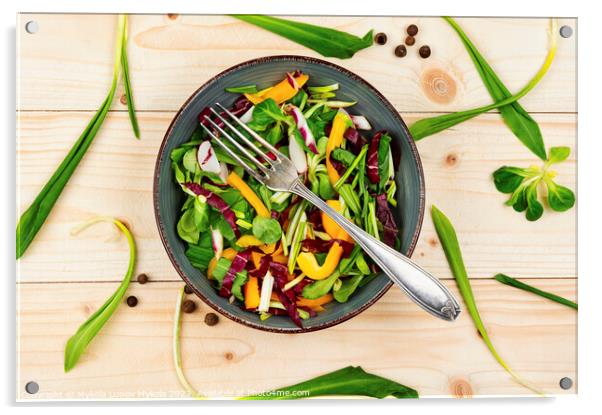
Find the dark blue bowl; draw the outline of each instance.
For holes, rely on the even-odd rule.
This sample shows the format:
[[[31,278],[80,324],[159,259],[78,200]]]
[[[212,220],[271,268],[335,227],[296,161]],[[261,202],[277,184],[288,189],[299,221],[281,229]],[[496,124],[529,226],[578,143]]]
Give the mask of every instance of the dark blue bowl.
[[[396,110],[384,96],[362,78],[339,66],[319,59],[300,56],[270,56],[241,63],[217,75],[202,86],[186,101],[173,120],[166,133],[157,157],[154,180],[154,206],[157,224],[164,247],[177,272],[199,297],[220,313],[235,321],[257,329],[283,333],[296,333],[312,331],[330,327],[353,317],[373,304],[391,287],[392,283],[386,275],[382,274],[363,287],[359,288],[346,303],[331,303],[325,306],[326,310],[315,317],[304,321],[304,328],[296,327],[289,318],[284,316],[274,316],[262,322],[256,313],[247,312],[219,295],[202,272],[192,266],[185,255],[186,244],[177,236],[176,227],[184,197],[174,178],[170,163],[170,154],[172,150],[188,140],[198,123],[197,116],[202,109],[217,102],[227,106],[232,104],[237,95],[224,92],[225,87],[255,84],[260,88],[272,85],[283,79],[285,73],[300,70],[310,75],[309,85],[327,85],[337,82],[341,85],[336,98],[342,100],[355,100],[358,104],[348,109],[351,114],[363,114],[371,123],[374,131],[387,130],[393,138],[393,153],[399,160],[396,176],[397,188],[397,208],[394,213],[401,231],[401,251],[410,257],[414,249],[419,235],[424,213],[425,189],[421,162],[413,140],[404,122]]]

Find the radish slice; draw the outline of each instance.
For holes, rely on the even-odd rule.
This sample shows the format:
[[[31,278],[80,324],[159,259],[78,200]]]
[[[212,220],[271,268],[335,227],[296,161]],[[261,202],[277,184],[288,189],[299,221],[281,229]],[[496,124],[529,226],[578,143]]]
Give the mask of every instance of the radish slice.
[[[306,157],[305,153],[303,149],[297,141],[294,135],[289,135],[289,155],[299,174],[306,173],[307,168],[307,164]]]
[[[248,123],[253,120],[252,113],[253,115],[254,106],[251,107],[251,108],[247,110],[244,114],[239,117],[240,121],[241,121],[246,124],[247,123]]]
[[[270,300],[273,289],[274,279],[269,270],[268,270],[265,275],[262,282],[260,297],[260,303],[258,307],[258,311],[263,312],[267,312],[270,306]]]
[[[199,146],[197,153],[197,159],[200,166],[202,170],[216,174],[220,175],[221,171],[220,164],[214,151],[209,141],[203,141]]]
[[[351,115],[351,118],[356,128],[360,130],[371,130],[372,128],[371,124],[369,122],[364,116],[360,115]]]
[[[307,146],[314,154],[318,154],[318,152],[315,139],[301,110],[297,107],[290,104],[285,107],[285,111],[290,114],[291,114],[304,141]]]
[[[223,250],[223,236],[220,230],[216,228],[211,227],[211,229],[212,245],[215,257],[218,261],[221,258]]]
[[[226,183],[229,172],[226,164],[222,162],[220,162],[219,165],[220,165],[220,169],[219,176],[223,183]]]

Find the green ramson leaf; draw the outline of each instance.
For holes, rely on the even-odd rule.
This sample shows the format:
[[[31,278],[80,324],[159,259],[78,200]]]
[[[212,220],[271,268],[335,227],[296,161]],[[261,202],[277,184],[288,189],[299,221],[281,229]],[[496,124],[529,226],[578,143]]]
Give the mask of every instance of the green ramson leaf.
[[[513,193],[520,185],[524,179],[526,174],[524,170],[516,167],[503,166],[497,170],[493,173],[494,183],[498,191],[505,193]]]
[[[64,371],[67,372],[74,368],[85,349],[102,328],[122,302],[128,287],[134,271],[136,260],[136,246],[132,235],[126,226],[117,219],[108,217],[99,217],[91,220],[79,227],[78,230],[72,233],[75,234],[93,224],[103,221],[115,224],[126,237],[129,247],[129,260],[128,267],[122,282],[114,293],[107,299],[105,303],[84,322],[73,336],[69,338],[65,347],[64,356]]]
[[[504,105],[499,108],[501,116],[506,124],[514,134],[522,143],[542,160],[546,160],[546,152],[541,132],[537,123],[519,103],[516,101],[508,105]],[[491,96],[496,103],[512,97],[512,94],[506,87],[489,64],[457,23],[452,18],[446,17],[444,19],[451,25],[460,37],[474,64]],[[554,32],[553,36],[557,36]]]
[[[111,106],[116,90],[119,77],[119,72],[124,46],[124,32],[126,28],[126,19],[125,15],[119,15],[118,40],[113,69],[113,75],[110,89],[100,107],[94,114],[92,118],[60,164],[29,207],[22,214],[16,227],[16,259],[20,258],[25,252],[41,228],[60,195],[88,149],[102,125]]]
[[[518,376],[506,363],[500,356],[495,348],[481,319],[463,260],[461,251],[455,230],[449,219],[438,209],[433,205],[431,210],[433,222],[450,267],[455,278],[459,289],[471,317],[486,346],[497,361],[517,382],[526,387],[539,394],[543,394],[542,393]]]
[[[129,66],[127,54],[127,19],[125,19],[124,26],[122,33],[122,42],[123,46],[121,50],[121,67],[123,75],[124,87],[126,100],[128,111],[128,115],[136,138],[140,139],[140,132],[135,110],[133,94],[129,72]]]
[[[267,244],[276,243],[281,239],[282,235],[282,231],[281,227],[279,223],[276,219],[256,216],[253,221],[253,226],[252,230],[254,236],[263,242]]]
[[[355,292],[362,280],[364,276],[362,275],[356,275],[351,277],[344,280],[341,286],[338,290],[333,292],[333,296],[336,301],[340,303],[347,302],[350,296]]]
[[[271,98],[269,98],[256,105],[253,111],[253,119],[247,125],[254,130],[259,131],[264,131],[272,124],[279,121],[289,124],[289,119],[282,111],[276,102]]]
[[[493,278],[500,282],[507,285],[527,291],[559,303],[578,310],[578,305],[574,302],[564,298],[548,292],[544,291],[503,274],[498,274]]]
[[[547,198],[549,206],[554,210],[559,212],[563,212],[573,207],[575,202],[575,195],[569,188],[559,185],[555,183],[550,179],[545,179],[546,187],[547,185],[548,193]]]
[[[367,396],[375,398],[383,398],[390,396],[400,399],[405,398],[418,398],[418,392],[411,388],[379,376],[367,373],[360,367],[347,367],[319,377],[287,387],[255,395],[239,398],[245,400],[263,400],[296,399],[323,396]]]
[[[551,164],[557,163],[561,162],[565,160],[569,157],[571,151],[569,147],[561,146],[557,147],[551,147],[549,151],[548,163]]]
[[[529,186],[525,193],[527,202],[526,216],[527,220],[531,221],[535,221],[541,217],[543,213],[543,208],[542,204],[538,200],[537,187],[537,183]]]
[[[311,49],[326,57],[334,57],[342,59],[350,58],[358,51],[372,45],[373,41],[373,31],[371,30],[362,38],[337,30],[304,23],[269,16],[255,15],[233,15],[234,17],[272,32]]]

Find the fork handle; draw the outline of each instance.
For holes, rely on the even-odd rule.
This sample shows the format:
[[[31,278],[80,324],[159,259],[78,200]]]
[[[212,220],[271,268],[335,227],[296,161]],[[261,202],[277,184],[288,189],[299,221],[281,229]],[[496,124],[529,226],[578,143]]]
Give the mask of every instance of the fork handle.
[[[407,257],[370,235],[333,209],[297,179],[289,191],[306,199],[328,215],[350,235],[379,266],[391,280],[395,282],[414,302],[433,315],[445,320],[452,321],[456,319],[460,312],[460,307],[457,301],[447,288],[436,278],[420,267]]]

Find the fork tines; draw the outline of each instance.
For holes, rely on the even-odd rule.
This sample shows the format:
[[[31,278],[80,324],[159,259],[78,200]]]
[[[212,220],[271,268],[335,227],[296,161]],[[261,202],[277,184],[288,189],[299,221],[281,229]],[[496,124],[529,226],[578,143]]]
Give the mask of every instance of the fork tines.
[[[222,140],[222,138],[228,141],[237,149],[262,172],[267,175],[270,170],[273,170],[274,162],[282,161],[285,157],[281,152],[250,128],[230,111],[219,103],[215,103],[222,111],[221,115],[213,108],[209,109],[217,119],[223,123],[224,129],[206,114],[204,118],[214,130],[208,128],[205,123],[201,123],[201,127],[208,133],[210,137],[244,168],[253,177],[260,181],[264,181],[266,177],[263,177],[226,144]],[[250,140],[225,118],[226,115],[237,124],[259,143],[271,153],[272,157],[259,148],[255,143]],[[226,127],[240,139],[241,143],[225,130]],[[264,162],[258,160],[256,156],[262,158]],[[266,161],[269,167],[264,166]],[[249,148],[255,153],[250,153]]]

